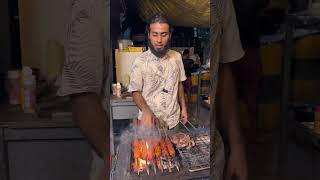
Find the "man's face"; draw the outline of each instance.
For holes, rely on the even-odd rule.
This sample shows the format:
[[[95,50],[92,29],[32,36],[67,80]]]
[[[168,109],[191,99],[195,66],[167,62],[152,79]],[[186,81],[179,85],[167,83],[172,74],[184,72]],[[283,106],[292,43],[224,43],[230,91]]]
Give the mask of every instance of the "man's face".
[[[154,55],[155,55],[158,57],[163,57],[166,53],[169,47],[170,42],[171,34],[169,30],[169,25],[166,23],[154,23],[150,25],[150,31],[148,35],[148,40],[150,49]]]

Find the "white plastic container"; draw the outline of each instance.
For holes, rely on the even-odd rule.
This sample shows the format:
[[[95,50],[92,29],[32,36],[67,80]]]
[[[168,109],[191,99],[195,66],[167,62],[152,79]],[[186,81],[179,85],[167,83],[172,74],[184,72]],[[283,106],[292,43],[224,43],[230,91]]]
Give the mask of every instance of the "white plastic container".
[[[112,84],[112,92],[115,97],[117,94],[117,84],[113,83],[115,84]]]
[[[20,72],[17,70],[13,71],[8,71],[7,82],[7,89],[9,97],[9,104],[11,105],[15,105],[19,104],[20,88]]]
[[[36,81],[35,76],[31,75],[32,76],[27,76],[23,78],[23,109],[25,113],[33,113],[35,112],[36,104]]]
[[[116,88],[116,95],[117,97],[121,97],[121,84],[119,83],[117,83]]]

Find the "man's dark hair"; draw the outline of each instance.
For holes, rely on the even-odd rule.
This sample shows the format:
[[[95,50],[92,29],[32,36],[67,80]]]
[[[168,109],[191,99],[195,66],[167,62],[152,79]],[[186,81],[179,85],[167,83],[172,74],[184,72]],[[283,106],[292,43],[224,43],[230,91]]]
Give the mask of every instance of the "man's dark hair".
[[[152,16],[148,22],[147,26],[146,27],[146,32],[149,33],[150,31],[150,25],[156,23],[164,23],[169,25],[169,30],[170,34],[173,30],[173,29],[168,20],[166,17],[160,14],[156,14]]]
[[[189,53],[189,49],[185,49],[183,52],[183,55],[188,55]]]

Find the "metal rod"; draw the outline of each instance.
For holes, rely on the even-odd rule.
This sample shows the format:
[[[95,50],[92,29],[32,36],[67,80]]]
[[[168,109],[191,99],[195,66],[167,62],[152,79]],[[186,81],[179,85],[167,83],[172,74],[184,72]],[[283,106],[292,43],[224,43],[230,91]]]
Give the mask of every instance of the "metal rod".
[[[191,132],[187,126],[186,128],[186,125],[180,121],[187,130],[187,131],[191,133]]]
[[[200,138],[201,140],[205,145],[209,147],[210,145],[205,142],[202,138],[204,138],[202,136],[198,136],[199,140]],[[189,123],[196,132],[197,128],[189,121],[186,122]],[[183,125],[188,131],[188,132],[192,133],[188,127],[186,127],[186,125],[180,121]]]
[[[290,90],[290,80],[291,68],[290,70],[293,46],[293,38],[295,19],[293,16],[287,16],[286,21],[286,32],[285,37],[283,58],[282,65],[282,82],[281,103],[281,130],[280,147],[278,163],[278,173],[280,174],[284,172],[287,161],[288,137],[288,117],[289,115],[288,106]]]
[[[186,122],[189,123],[196,131],[196,127],[189,121]]]

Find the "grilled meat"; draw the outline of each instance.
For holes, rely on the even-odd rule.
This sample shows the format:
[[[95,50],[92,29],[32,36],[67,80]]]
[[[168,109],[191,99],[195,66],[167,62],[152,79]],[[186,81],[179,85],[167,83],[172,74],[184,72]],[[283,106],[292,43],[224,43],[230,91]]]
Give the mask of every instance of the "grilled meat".
[[[171,144],[171,139],[170,141],[169,137],[166,137],[165,142],[166,142],[167,148],[171,157],[174,157],[175,156],[175,152],[172,142]]]
[[[154,147],[154,150],[156,159],[158,159],[161,155],[161,148],[158,142]]]
[[[136,139],[135,138],[133,145],[133,146],[134,159],[136,159],[140,158],[140,144],[138,140]]]
[[[146,160],[147,158],[147,150],[146,141],[144,140],[140,140],[140,151],[141,159],[142,159]]]
[[[160,145],[162,152],[162,157],[165,158],[170,154],[168,153],[165,141],[162,139],[160,141]]]
[[[176,145],[177,148],[190,148],[194,146],[195,144],[193,140],[191,140],[190,136],[187,134],[179,132],[180,133],[174,134],[171,138],[172,142]]]

